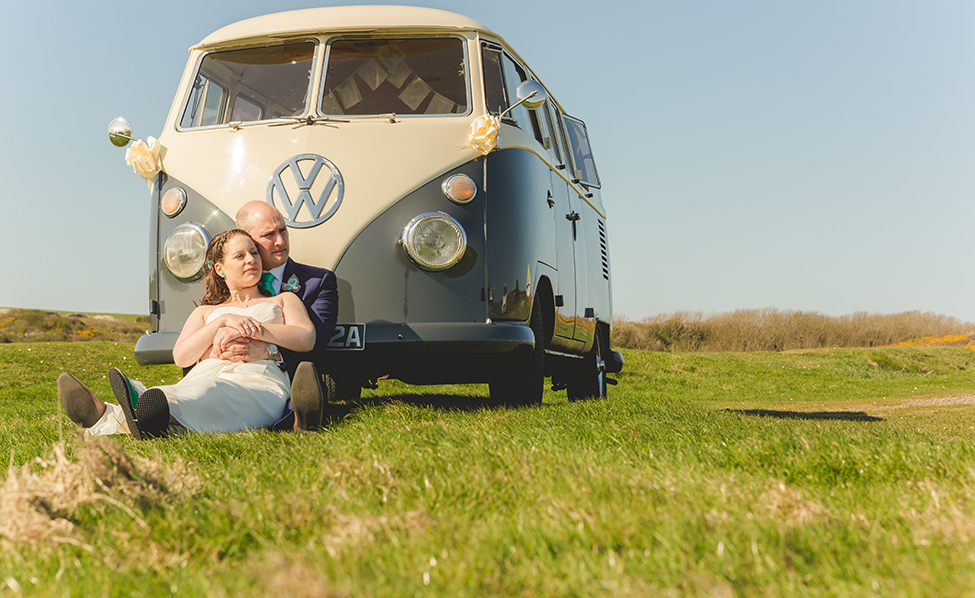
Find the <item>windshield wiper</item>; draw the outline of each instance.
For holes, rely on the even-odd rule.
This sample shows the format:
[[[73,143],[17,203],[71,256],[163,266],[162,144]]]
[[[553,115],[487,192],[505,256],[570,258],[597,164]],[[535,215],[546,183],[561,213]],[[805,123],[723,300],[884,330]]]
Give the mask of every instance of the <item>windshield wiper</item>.
[[[347,120],[335,119],[325,116],[316,116],[310,115],[305,117],[289,116],[281,116],[277,118],[290,121],[292,123],[273,123],[268,126],[279,126],[293,123],[309,125],[313,125],[319,122],[326,122],[347,123],[351,121]]]

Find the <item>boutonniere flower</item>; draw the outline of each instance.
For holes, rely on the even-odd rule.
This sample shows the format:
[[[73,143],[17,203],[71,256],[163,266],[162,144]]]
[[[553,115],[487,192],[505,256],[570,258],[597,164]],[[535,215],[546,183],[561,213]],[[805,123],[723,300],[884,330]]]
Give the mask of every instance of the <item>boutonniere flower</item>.
[[[298,292],[300,289],[300,284],[296,276],[292,275],[287,282],[283,284],[281,290],[283,291]]]

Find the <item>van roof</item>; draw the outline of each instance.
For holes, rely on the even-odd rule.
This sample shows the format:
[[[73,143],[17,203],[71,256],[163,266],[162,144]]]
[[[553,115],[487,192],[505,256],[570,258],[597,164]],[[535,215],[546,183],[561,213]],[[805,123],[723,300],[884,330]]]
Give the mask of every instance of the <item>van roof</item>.
[[[417,7],[372,5],[368,6],[347,6],[315,8],[283,12],[251,18],[228,25],[208,35],[196,47],[205,47],[245,38],[308,34],[327,31],[371,31],[379,29],[408,29],[412,28],[492,31],[483,24],[467,17],[443,10]]]

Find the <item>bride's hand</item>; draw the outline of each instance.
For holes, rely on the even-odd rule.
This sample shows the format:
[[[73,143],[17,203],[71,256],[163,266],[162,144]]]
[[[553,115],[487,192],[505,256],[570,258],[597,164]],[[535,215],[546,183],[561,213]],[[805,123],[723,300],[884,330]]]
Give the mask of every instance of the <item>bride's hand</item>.
[[[235,328],[225,326],[220,328],[215,334],[212,343],[214,353],[219,355],[226,352],[228,344],[235,340],[244,336]]]
[[[246,316],[242,316],[234,314],[225,314],[221,319],[221,326],[231,328],[237,331],[240,336],[258,338],[263,332],[263,325],[258,321]]]
[[[218,359],[230,361],[238,361],[247,362],[272,359],[267,348],[268,344],[261,341],[251,339],[244,337],[240,337],[227,344],[226,352],[218,354],[215,349],[212,356]]]

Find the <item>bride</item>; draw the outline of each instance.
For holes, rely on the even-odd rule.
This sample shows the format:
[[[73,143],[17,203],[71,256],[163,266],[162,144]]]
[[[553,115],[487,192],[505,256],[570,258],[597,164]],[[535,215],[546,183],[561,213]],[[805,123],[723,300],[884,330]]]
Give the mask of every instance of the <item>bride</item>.
[[[177,384],[148,388],[114,368],[108,374],[119,406],[104,403],[70,373],[63,373],[58,379],[58,393],[69,417],[92,435],[131,433],[135,438],[165,436],[172,426],[202,433],[224,432],[266,428],[278,421],[285,412],[290,393],[296,414],[296,429],[314,429],[319,425],[323,406],[316,373],[311,363],[302,363],[296,373],[293,392],[287,375],[271,359],[250,362],[222,359],[230,342],[243,336],[299,352],[311,351],[315,343],[315,330],[300,299],[293,293],[286,292],[273,297],[265,296],[259,286],[262,274],[261,258],[255,245],[246,231],[235,229],[214,236],[207,249],[205,292],[201,305],[192,312],[183,327],[173,349],[174,363],[180,367],[195,367]]]

